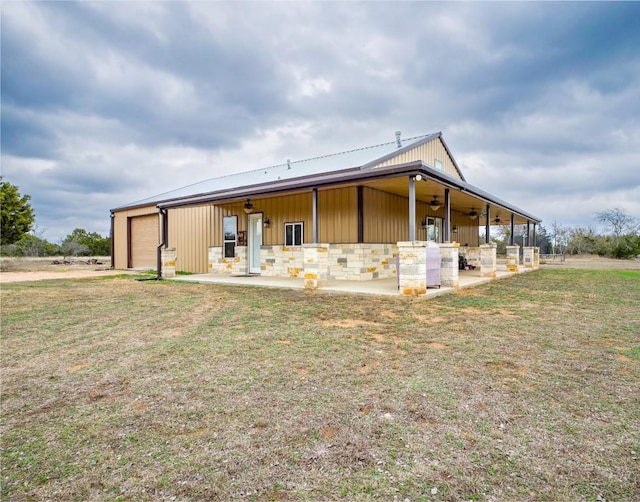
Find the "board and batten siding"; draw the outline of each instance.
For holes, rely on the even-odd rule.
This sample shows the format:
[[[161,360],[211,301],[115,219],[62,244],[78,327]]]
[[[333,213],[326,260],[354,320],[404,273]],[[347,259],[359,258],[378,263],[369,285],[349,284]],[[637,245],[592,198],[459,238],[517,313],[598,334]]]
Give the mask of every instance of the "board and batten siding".
[[[376,168],[418,161],[422,161],[431,167],[435,167],[435,160],[439,160],[443,165],[443,171],[448,174],[458,179],[462,179],[460,175],[447,151],[439,138],[437,138],[424,144],[418,146],[375,166]]]

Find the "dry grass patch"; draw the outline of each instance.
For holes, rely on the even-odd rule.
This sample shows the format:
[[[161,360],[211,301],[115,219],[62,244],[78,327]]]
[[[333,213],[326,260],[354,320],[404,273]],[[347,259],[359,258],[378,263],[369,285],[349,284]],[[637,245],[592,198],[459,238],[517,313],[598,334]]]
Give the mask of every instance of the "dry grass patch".
[[[120,279],[48,281],[2,286],[2,500],[8,500],[482,500],[633,500],[640,491],[638,460],[640,452],[640,319],[636,310],[640,299],[640,272],[549,269],[500,281],[457,295],[429,300],[328,295],[290,291]]]

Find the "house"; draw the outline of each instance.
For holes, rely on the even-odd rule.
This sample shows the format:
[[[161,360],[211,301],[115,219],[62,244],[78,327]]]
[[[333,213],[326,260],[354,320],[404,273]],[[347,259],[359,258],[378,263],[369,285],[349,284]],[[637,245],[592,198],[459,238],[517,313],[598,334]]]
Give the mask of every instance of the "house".
[[[526,225],[527,246],[523,248],[525,265],[536,265],[535,230],[539,218],[466,182],[464,176],[440,132],[406,139],[397,131],[395,141],[299,161],[288,160],[283,164],[212,179],[112,209],[112,267],[117,268],[156,268],[159,275],[168,276],[176,270],[199,273],[301,277],[313,287],[327,280],[368,280],[395,277],[398,265],[401,271],[398,275],[408,294],[419,294],[427,286],[419,280],[424,269],[424,250],[427,241],[437,242],[442,252],[443,283],[457,286],[458,254],[463,252],[469,261],[476,262],[487,276],[495,275],[495,247],[490,244],[491,226],[499,225]],[[485,242],[480,242],[479,229],[483,225]]]

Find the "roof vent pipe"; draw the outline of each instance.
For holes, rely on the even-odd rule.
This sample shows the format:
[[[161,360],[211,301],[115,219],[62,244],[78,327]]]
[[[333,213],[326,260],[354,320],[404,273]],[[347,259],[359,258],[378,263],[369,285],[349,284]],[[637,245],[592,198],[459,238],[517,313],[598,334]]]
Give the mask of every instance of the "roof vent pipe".
[[[395,132],[396,138],[397,148],[401,148],[402,147],[401,138],[401,131],[397,131]]]
[[[287,167],[288,165],[287,169],[290,170],[291,168],[291,160],[289,159],[287,159]]]

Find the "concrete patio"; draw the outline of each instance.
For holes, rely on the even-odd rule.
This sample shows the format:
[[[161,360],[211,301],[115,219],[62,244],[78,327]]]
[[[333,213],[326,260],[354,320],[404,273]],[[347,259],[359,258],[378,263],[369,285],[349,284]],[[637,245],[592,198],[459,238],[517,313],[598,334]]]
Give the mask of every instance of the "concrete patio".
[[[211,274],[196,274],[194,275],[179,275],[169,280],[207,284],[233,285],[237,286],[254,287],[301,289],[305,289],[303,278],[291,278],[265,277],[258,275],[230,276],[223,276]],[[398,290],[396,278],[364,281],[353,281],[337,280],[329,281],[326,286],[318,288],[319,292],[391,296],[402,296]],[[511,277],[531,270],[522,268],[517,272],[509,272],[504,264],[499,264],[497,268],[496,279],[481,277],[478,269],[459,272],[459,284],[458,289],[463,289],[485,284],[493,280]],[[431,298],[442,294],[453,293],[457,290],[451,287],[430,287],[422,298]]]

